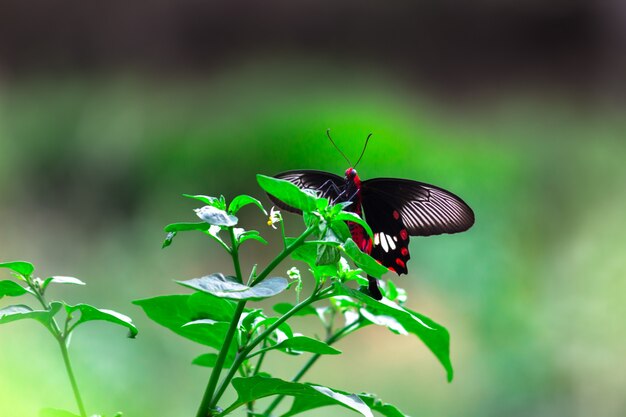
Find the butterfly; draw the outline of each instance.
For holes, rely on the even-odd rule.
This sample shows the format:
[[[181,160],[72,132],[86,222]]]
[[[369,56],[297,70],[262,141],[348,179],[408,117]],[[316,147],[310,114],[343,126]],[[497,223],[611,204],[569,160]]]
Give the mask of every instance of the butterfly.
[[[346,170],[343,177],[332,173],[316,170],[295,170],[279,173],[273,177],[289,181],[304,190],[312,190],[320,197],[327,198],[333,204],[351,202],[345,209],[363,218],[373,231],[373,238],[368,235],[363,227],[353,222],[347,222],[353,239],[360,249],[371,256],[391,271],[399,275],[408,273],[407,265],[410,255],[408,246],[410,236],[426,236],[457,233],[468,230],[474,223],[475,217],[471,208],[458,196],[442,188],[430,184],[406,179],[392,178],[375,178],[362,181],[354,168],[360,161],[364,153],[371,134],[367,138],[362,152],[356,164],[352,165],[327,133],[331,141],[352,167]],[[368,276],[368,290],[371,297],[377,300],[383,299],[376,278]],[[278,206],[286,211],[302,214],[299,210],[292,207],[269,195],[270,199]]]

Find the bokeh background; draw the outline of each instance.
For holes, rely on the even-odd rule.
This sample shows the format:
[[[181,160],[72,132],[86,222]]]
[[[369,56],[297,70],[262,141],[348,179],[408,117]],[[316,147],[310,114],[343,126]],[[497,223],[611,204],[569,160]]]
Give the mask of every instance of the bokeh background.
[[[209,371],[189,364],[203,349],[150,322],[130,300],[183,291],[173,281],[231,269],[216,245],[199,235],[181,235],[168,250],[160,250],[165,223],[194,220],[194,203],[179,196],[186,193],[232,196],[248,192],[270,205],[255,185],[254,174],[309,167],[341,173],[348,166],[323,135],[331,127],[335,140],[354,160],[368,132],[375,133],[359,169],[361,177],[398,176],[434,183],[461,195],[476,211],[477,223],[467,234],[412,239],[409,276],[395,280],[410,293],[408,305],[450,329],[456,380],[447,384],[442,367],[418,340],[371,327],[338,344],[344,355],[322,359],[305,380],[356,392],[374,392],[413,416],[626,416],[626,280],[626,117],[626,6],[619,0],[376,2],[288,1],[252,2],[202,1],[64,2],[4,0],[0,5],[0,260],[32,260],[40,275],[76,275],[89,285],[51,289],[51,295],[72,303],[83,301],[131,315],[141,330],[137,340],[127,340],[123,330],[102,323],[83,327],[74,337],[71,354],[89,411],[109,414],[122,409],[128,417],[194,416]],[[18,322],[0,328],[0,417],[34,417],[42,407],[75,409],[56,344],[38,323]],[[243,255],[246,267],[268,260],[279,239],[252,207],[241,214],[243,224],[262,229],[271,247],[250,244]],[[273,355],[267,364],[277,375],[288,379],[305,359]],[[351,415],[346,410],[328,408],[308,413],[312,416]],[[301,320],[301,332],[311,335],[321,332],[313,321]],[[301,226],[300,218],[288,217],[287,226],[295,235]]]

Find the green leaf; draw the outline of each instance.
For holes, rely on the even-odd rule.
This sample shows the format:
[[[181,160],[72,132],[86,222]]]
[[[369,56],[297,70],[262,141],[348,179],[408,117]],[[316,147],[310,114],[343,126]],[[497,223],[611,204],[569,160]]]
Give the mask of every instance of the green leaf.
[[[217,360],[218,354],[212,353],[208,353],[199,356],[195,358],[192,362],[192,364],[205,367],[214,367]],[[227,358],[224,364],[224,368],[230,368],[232,365],[235,356],[227,357]]]
[[[150,319],[179,335],[193,341],[219,350],[222,346],[228,327],[218,324],[210,327],[204,326],[183,326],[187,323],[202,319],[209,319],[221,322],[230,322],[234,316],[235,305],[232,301],[216,297],[202,292],[189,295],[170,295],[132,301],[133,303],[141,307]],[[232,342],[229,352],[229,358],[233,359],[237,351],[237,344]]]
[[[247,230],[249,231],[245,231],[238,233],[235,234],[238,241],[240,245],[244,242],[251,239],[267,245],[268,242],[262,237],[261,237],[259,232],[255,230]]]
[[[332,245],[322,244],[317,245],[317,254],[315,262],[315,266],[330,265],[335,264],[339,261],[340,257],[340,253],[337,247]]]
[[[177,232],[194,230],[205,231],[209,229],[211,225],[206,222],[181,222],[179,223],[175,223],[167,225],[164,229],[164,231],[169,233],[173,232]]]
[[[373,258],[367,254],[361,251],[357,245],[352,239],[348,239],[343,246],[346,253],[354,262],[362,270],[369,275],[379,278],[389,270],[387,268],[379,263]]]
[[[330,223],[330,229],[333,233],[334,237],[331,238],[339,242],[344,242],[351,238],[351,233],[347,224],[343,221],[335,220]]]
[[[168,232],[162,244],[162,249],[163,249],[171,245],[174,237],[177,235],[177,232]]]
[[[6,296],[10,296],[15,297],[25,294],[29,291],[20,285],[13,281],[8,280],[0,281],[0,299]]]
[[[47,408],[40,410],[39,417],[81,417],[77,415],[68,411],[57,409]]]
[[[290,303],[282,302],[284,303],[278,303],[273,306],[273,310],[278,313],[282,315],[286,313],[294,307],[294,305]],[[308,305],[298,311],[293,315],[296,316],[317,315],[316,309],[310,305]]]
[[[45,279],[42,284],[42,289],[45,290],[51,283],[58,284],[62,284],[83,285],[87,285],[79,279],[74,277],[60,276],[53,276]]]
[[[402,332],[397,326],[401,326],[405,332],[413,334],[420,338],[422,341],[437,358],[443,366],[447,373],[447,378],[450,382],[453,377],[453,370],[450,359],[450,337],[448,331],[442,326],[427,317],[420,314],[404,308],[384,298],[380,301],[375,300],[369,296],[358,291],[342,285],[338,285],[336,289],[338,293],[357,299],[365,304],[365,310],[373,316],[383,317],[381,324],[387,326],[394,320],[394,332]]]
[[[100,309],[87,304],[79,304],[75,305],[65,305],[65,308],[68,314],[72,314],[76,312],[80,312],[80,317],[73,325],[73,329],[84,323],[92,321],[105,321],[125,327],[129,330],[129,337],[134,338],[138,333],[137,329],[130,318],[120,313],[106,309]]]
[[[184,197],[194,199],[202,202],[206,204],[206,205],[215,206],[219,206],[221,202],[218,198],[210,196],[202,195],[197,195],[183,194]]]
[[[238,221],[237,217],[229,214],[224,210],[219,209],[213,206],[206,205],[200,208],[194,210],[197,216],[204,221],[210,225],[230,227],[236,225]]]
[[[288,181],[258,174],[257,177],[257,181],[261,188],[269,194],[288,205],[303,212],[311,212],[317,209],[316,203],[317,197],[302,190],[292,183]]]
[[[241,208],[247,205],[252,204],[256,205],[266,216],[268,214],[260,201],[250,196],[246,195],[239,195],[233,199],[229,206],[228,212],[232,214],[236,214]]]
[[[370,227],[361,217],[354,213],[350,212],[343,211],[339,213],[334,217],[334,221],[350,221],[358,224],[362,226],[370,237],[373,238],[374,234]]]
[[[0,325],[14,321],[25,319],[33,319],[38,321],[47,327],[49,324],[52,317],[62,308],[60,303],[53,302],[51,305],[51,310],[34,310],[25,305],[13,305],[0,309]]]
[[[408,417],[392,404],[385,403],[373,394],[364,393],[362,394],[358,394],[359,398],[371,409],[381,414],[386,417]]]
[[[317,244],[308,242],[304,242],[301,246],[297,247],[291,254],[291,257],[296,260],[302,261],[310,266],[314,266],[317,258]],[[287,238],[286,241],[289,246],[296,240],[293,238]]]
[[[393,301],[394,301],[398,298],[399,294],[398,290],[393,281],[387,279],[386,284],[386,297]]]
[[[252,287],[246,285],[238,282],[236,278],[231,276],[226,276],[221,273],[218,273],[207,276],[184,281],[175,281],[184,286],[216,296],[216,297],[240,300],[259,300],[271,297],[280,293],[286,289],[288,285],[288,281],[284,278],[274,277],[268,278]]]
[[[278,340],[282,340],[294,337],[293,331],[287,322],[282,322],[279,326],[274,332]],[[275,323],[279,319],[276,317],[269,317],[255,322],[251,332],[254,332],[261,327],[265,327],[266,329]]]
[[[232,383],[238,395],[237,401],[227,409],[231,410],[250,402],[273,395],[283,395],[295,397],[292,409],[282,416],[284,417],[290,416],[314,408],[331,405],[337,405],[357,412],[367,417],[373,417],[371,410],[357,395],[345,395],[323,386],[284,381],[277,378],[270,378],[258,375],[247,378],[233,378]]]
[[[11,270],[19,274],[24,277],[30,277],[34,270],[34,267],[30,262],[16,261],[14,262],[10,262],[0,263],[0,268],[6,268]]]
[[[296,336],[284,340],[273,347],[274,348],[280,350],[287,350],[301,352],[309,352],[319,354],[334,355],[343,353],[341,351],[334,348],[322,341],[304,336]]]

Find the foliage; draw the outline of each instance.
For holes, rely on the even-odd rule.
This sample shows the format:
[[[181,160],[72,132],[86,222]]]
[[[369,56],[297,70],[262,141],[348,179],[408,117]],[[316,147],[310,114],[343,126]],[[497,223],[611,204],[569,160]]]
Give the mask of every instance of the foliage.
[[[62,301],[47,301],[46,293],[52,284],[86,285],[82,281],[74,277],[54,276],[43,279],[33,276],[35,269],[33,265],[27,262],[19,261],[0,263],[0,268],[9,270],[13,280],[0,280],[0,297],[16,297],[28,294],[32,296],[40,306],[36,310],[25,304],[13,304],[0,309],[0,324],[27,319],[33,319],[41,323],[52,335],[58,342],[80,415],[67,411],[48,408],[41,410],[40,417],[86,417],[87,415],[69,357],[68,349],[74,331],[78,326],[91,321],[106,321],[124,327],[128,330],[129,337],[134,338],[138,332],[131,319],[123,314],[110,310],[97,308],[87,304],[70,305]],[[116,417],[122,416],[119,412]]]
[[[366,416],[373,416],[373,411],[389,417],[405,416],[396,406],[383,402],[372,394],[353,394],[315,384],[298,382],[308,370],[323,355],[337,355],[342,353],[332,345],[355,331],[372,324],[386,327],[395,334],[415,335],[430,349],[443,366],[450,381],[453,375],[449,354],[449,335],[446,329],[429,318],[405,308],[406,293],[388,280],[382,289],[385,297],[380,302],[371,298],[364,287],[355,290],[354,285],[367,284],[364,274],[380,278],[388,270],[367,254],[362,252],[351,238],[346,221],[359,222],[371,236],[371,229],[362,219],[347,211],[345,204],[334,204],[284,180],[258,175],[257,180],[262,189],[277,199],[302,212],[305,229],[298,237],[287,237],[282,216],[272,207],[267,225],[280,230],[283,245],[280,253],[259,273],[254,265],[249,272],[242,269],[239,256],[243,243],[253,240],[265,244],[260,231],[239,228],[238,211],[246,205],[254,205],[267,216],[267,212],[258,200],[248,196],[238,196],[228,205],[223,196],[184,195],[205,205],[194,210],[202,223],[174,223],[165,227],[166,237],[163,247],[171,245],[178,233],[192,231],[203,233],[216,242],[232,259],[234,273],[229,275],[217,271],[202,277],[176,281],[194,293],[161,296],[135,301],[152,320],[181,336],[208,347],[211,351],[194,359],[194,364],[211,368],[211,374],[196,417],[226,416],[245,405],[248,416],[270,416],[286,395],[293,398],[292,406],[282,416],[290,416],[323,406],[341,406]],[[299,355],[306,352],[313,354],[298,373],[289,381],[273,377],[263,367],[265,356],[271,354]],[[326,335],[323,340],[295,333],[288,323],[293,317],[311,315],[318,317]],[[304,264],[313,281],[313,291],[301,300],[302,278],[299,268],[290,268],[286,277],[270,276],[287,257]],[[271,313],[249,303],[270,298],[294,287],[295,303],[276,303]],[[219,403],[229,385],[238,393],[235,402],[225,407]],[[256,400],[275,395],[273,402],[264,410],[257,410]],[[6,288],[7,294],[16,289]]]

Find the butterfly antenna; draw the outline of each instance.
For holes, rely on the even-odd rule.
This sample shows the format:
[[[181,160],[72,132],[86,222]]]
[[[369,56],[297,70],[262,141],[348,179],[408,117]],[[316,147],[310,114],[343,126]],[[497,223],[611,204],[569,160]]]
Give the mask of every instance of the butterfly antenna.
[[[347,157],[340,149],[333,140],[331,136],[330,135],[330,129],[331,128],[327,129],[326,133],[329,139],[333,145],[338,151],[346,160],[351,167],[352,165],[348,158]]]
[[[354,166],[355,169],[356,167],[360,161],[364,154],[367,147],[368,143],[369,140],[372,135],[372,133],[370,133],[367,137],[361,154],[359,158]]]

